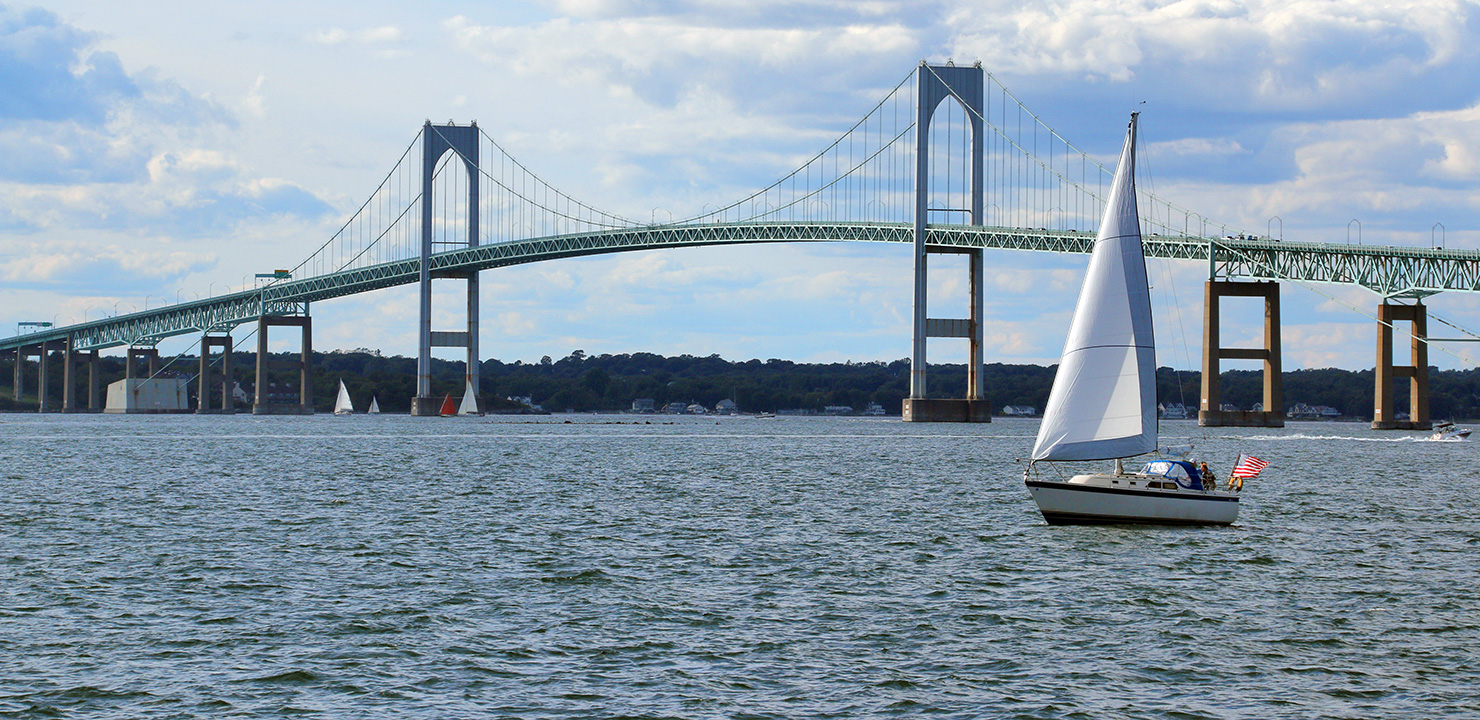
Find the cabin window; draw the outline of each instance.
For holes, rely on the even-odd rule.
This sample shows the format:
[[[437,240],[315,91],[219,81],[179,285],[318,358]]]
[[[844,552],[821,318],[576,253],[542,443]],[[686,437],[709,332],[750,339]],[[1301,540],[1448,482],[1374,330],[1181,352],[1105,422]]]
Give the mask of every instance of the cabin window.
[[[1118,480],[1112,480],[1112,484],[1120,484],[1120,481]]]

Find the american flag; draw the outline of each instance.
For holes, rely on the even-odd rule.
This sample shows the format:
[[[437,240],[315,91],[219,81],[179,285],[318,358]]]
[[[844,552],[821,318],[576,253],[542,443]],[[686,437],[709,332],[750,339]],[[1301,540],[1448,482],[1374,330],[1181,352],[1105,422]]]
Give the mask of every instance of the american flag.
[[[1237,460],[1235,467],[1231,473],[1231,477],[1238,478],[1254,478],[1258,476],[1261,471],[1269,465],[1269,463],[1258,458],[1240,453]]]

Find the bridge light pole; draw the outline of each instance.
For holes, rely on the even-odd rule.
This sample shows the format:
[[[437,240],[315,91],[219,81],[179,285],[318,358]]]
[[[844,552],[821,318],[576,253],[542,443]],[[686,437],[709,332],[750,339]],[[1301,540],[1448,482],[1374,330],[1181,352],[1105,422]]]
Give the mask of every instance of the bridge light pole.
[[[1446,229],[1442,222],[1436,222],[1431,228],[1431,248],[1436,249],[1442,249],[1444,244],[1444,236]],[[1440,231],[1439,243],[1435,244],[1434,231],[1436,229]]]
[[[1282,241],[1283,237],[1283,222],[1281,217],[1276,215],[1277,216],[1271,216],[1267,224],[1267,235],[1271,240],[1275,239],[1272,229],[1273,222],[1277,220],[1280,222],[1281,230],[1279,240]]]
[[[1347,226],[1347,245],[1351,244],[1351,227],[1354,222],[1357,226],[1358,234],[1358,243],[1359,247],[1362,243],[1361,237],[1362,225],[1360,221],[1354,218],[1355,219],[1350,220]]]
[[[113,307],[114,311],[114,317],[118,316],[119,312],[118,306],[122,301],[120,300],[115,302]]]
[[[144,301],[144,310],[147,311],[148,309],[148,301],[152,296],[152,294],[146,294]]]

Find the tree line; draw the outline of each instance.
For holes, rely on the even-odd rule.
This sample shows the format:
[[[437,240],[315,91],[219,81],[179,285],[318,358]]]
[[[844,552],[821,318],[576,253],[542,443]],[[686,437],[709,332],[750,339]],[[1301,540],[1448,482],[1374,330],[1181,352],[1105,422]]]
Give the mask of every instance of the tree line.
[[[909,360],[830,363],[800,363],[779,359],[731,361],[716,355],[671,357],[647,353],[589,355],[578,349],[559,360],[547,356],[536,362],[486,360],[479,366],[484,404],[496,411],[517,408],[504,397],[527,397],[548,411],[603,412],[629,409],[636,398],[652,399],[658,408],[670,402],[697,403],[712,409],[722,399],[732,399],[743,412],[772,412],[789,409],[821,410],[828,406],[850,406],[859,410],[877,402],[890,414],[898,414],[909,391]],[[343,380],[361,411],[374,396],[384,412],[407,412],[415,389],[415,359],[359,349],[312,354],[312,383],[316,410],[332,410],[339,381]],[[1350,419],[1372,418],[1374,378],[1373,370],[1312,369],[1283,372],[1285,407],[1298,403],[1329,406]],[[1057,366],[989,364],[982,368],[987,398],[996,412],[1009,405],[1044,408]],[[1430,370],[1431,413],[1434,418],[1480,418],[1480,370]],[[1200,396],[1201,373],[1161,368],[1157,372],[1157,397],[1162,403],[1181,403],[1194,409]],[[1262,399],[1262,374],[1256,370],[1227,370],[1220,374],[1222,400],[1247,410]],[[930,397],[962,397],[965,393],[965,365],[942,364],[929,367]],[[463,362],[433,359],[432,394],[461,398],[464,385]],[[36,362],[25,364],[27,398],[19,403],[12,400],[10,361],[0,365],[0,409],[34,411]],[[284,352],[269,359],[268,381],[286,389],[298,386],[298,370],[286,368],[298,355]],[[233,353],[234,377],[251,396],[255,380],[255,352]],[[123,358],[106,357],[101,360],[100,380],[103,385],[123,378]],[[49,393],[60,407],[62,374],[59,352],[49,362]],[[186,355],[173,361],[163,374],[193,378],[199,360]],[[1407,384],[1399,382],[1395,400],[1400,408],[1407,408]],[[80,381],[78,397],[86,398]]]

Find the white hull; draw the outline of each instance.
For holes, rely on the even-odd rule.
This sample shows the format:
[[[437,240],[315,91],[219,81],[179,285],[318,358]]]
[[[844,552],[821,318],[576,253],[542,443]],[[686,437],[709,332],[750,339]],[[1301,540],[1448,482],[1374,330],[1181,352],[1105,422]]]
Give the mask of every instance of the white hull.
[[[1026,486],[1049,524],[1119,524],[1123,523],[1221,525],[1231,524],[1238,518],[1239,496],[1230,492],[1193,490],[1179,487],[1173,482],[1146,475],[1079,475],[1068,481],[1026,480]]]

